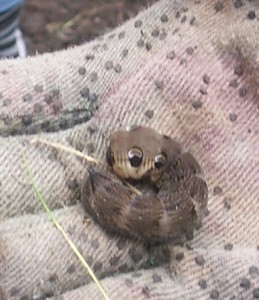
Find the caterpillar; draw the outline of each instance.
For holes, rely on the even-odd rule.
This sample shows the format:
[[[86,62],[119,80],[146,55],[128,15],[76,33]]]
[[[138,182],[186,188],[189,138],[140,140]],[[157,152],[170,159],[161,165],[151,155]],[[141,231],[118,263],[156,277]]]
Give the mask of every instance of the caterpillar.
[[[195,230],[201,226],[202,219],[207,210],[208,196],[208,188],[200,166],[196,159],[188,152],[183,152],[181,145],[168,136],[164,135],[149,127],[139,126],[133,126],[121,129],[111,132],[106,157],[108,168],[104,170],[96,170],[89,168],[82,185],[81,192],[81,200],[86,211],[107,231],[137,238],[150,243],[159,243],[173,240],[177,241],[190,238]],[[125,182],[129,181],[140,189],[143,193],[139,193]]]

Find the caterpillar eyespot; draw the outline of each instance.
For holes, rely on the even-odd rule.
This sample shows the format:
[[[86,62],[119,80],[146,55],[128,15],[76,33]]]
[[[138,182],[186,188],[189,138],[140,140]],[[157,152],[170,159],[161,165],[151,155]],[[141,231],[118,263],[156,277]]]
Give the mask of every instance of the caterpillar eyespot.
[[[131,148],[128,152],[128,158],[132,167],[139,167],[141,165],[143,157],[143,153],[142,153],[141,149],[137,148],[138,147],[135,147]]]
[[[155,156],[154,163],[154,165],[156,169],[160,169],[165,165],[166,161],[166,156],[163,154],[157,154],[159,155]]]

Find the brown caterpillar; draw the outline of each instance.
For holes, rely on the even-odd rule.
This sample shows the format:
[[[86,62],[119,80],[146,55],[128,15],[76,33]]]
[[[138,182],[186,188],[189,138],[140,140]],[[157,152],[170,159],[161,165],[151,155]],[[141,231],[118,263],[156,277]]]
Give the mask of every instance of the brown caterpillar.
[[[200,226],[202,218],[207,209],[208,193],[207,183],[201,178],[202,172],[198,163],[190,153],[186,152],[182,153],[181,146],[171,138],[161,134],[151,128],[139,126],[135,126],[126,129],[113,132],[110,137],[110,142],[107,152],[107,161],[116,175],[106,170],[101,172],[90,169],[83,181],[81,192],[81,200],[87,212],[104,228],[108,231],[139,238],[149,243],[164,242],[171,240],[181,240],[192,235],[194,229]],[[143,194],[139,194],[123,182],[120,178],[127,179],[134,179],[139,187],[143,187]]]

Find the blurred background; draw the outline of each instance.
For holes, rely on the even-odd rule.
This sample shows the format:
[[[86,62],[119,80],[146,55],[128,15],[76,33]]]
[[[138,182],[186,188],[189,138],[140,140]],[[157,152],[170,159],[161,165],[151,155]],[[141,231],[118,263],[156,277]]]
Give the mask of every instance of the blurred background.
[[[33,55],[40,53],[62,49],[72,45],[79,45],[86,41],[88,41],[101,34],[106,32],[111,28],[113,28],[136,15],[142,9],[159,0],[73,0],[46,0],[42,1],[34,0],[26,0],[21,13],[21,26],[28,49],[28,54]]]

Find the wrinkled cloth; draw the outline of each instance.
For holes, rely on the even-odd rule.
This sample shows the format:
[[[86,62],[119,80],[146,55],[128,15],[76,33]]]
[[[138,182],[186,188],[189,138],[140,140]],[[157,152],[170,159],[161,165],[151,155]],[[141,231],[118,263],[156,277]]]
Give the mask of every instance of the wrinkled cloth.
[[[110,299],[251,299],[259,297],[259,137],[259,6],[257,1],[180,1],[162,0],[123,25],[86,44],[66,50],[20,60],[5,60],[0,62],[0,268],[0,299],[102,299],[102,296],[43,209],[33,190],[23,161],[22,150],[26,151],[35,181],[50,208],[102,283]],[[133,124],[148,125],[177,140],[196,157],[205,173],[209,189],[208,216],[204,219],[202,228],[196,231],[193,239],[183,246],[165,245],[149,249],[139,242],[108,234],[86,214],[80,202],[80,185],[86,170],[86,162],[72,154],[38,143],[31,143],[31,139],[42,138],[69,146],[103,160],[110,132],[119,127]]]

